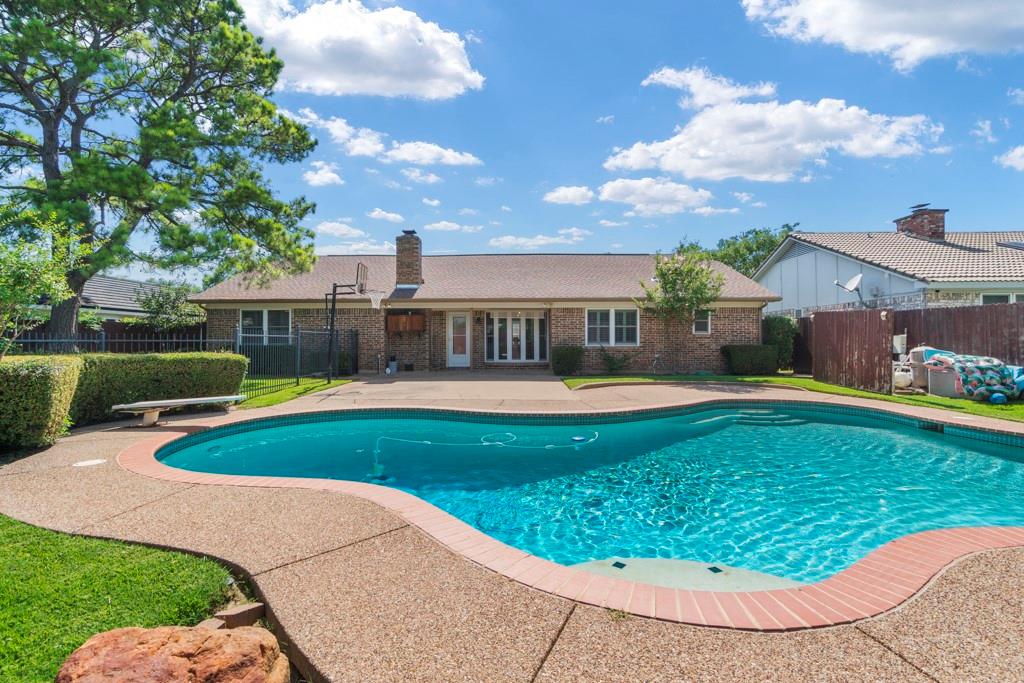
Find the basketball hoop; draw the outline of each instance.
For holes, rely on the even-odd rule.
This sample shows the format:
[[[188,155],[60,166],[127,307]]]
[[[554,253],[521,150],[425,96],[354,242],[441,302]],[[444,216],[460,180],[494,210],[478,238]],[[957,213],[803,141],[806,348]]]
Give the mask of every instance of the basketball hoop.
[[[362,293],[366,295],[370,300],[371,308],[374,310],[380,310],[381,304],[387,293],[382,291],[374,290],[364,290]]]

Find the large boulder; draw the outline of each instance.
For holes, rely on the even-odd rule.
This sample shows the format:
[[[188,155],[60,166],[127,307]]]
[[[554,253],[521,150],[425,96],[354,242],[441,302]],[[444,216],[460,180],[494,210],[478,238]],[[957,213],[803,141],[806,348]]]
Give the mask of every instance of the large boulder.
[[[288,660],[281,652],[276,638],[266,629],[255,627],[214,630],[206,628],[162,627],[154,629],[122,628],[94,635],[65,661],[56,679],[57,683],[107,683],[133,681],[145,681],[149,683],[177,683],[184,681],[199,683],[288,683],[290,675]]]

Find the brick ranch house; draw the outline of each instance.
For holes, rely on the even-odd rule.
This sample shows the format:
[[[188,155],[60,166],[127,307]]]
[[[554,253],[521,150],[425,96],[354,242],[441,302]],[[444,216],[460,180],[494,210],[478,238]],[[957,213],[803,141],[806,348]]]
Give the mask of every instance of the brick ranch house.
[[[228,339],[239,333],[273,342],[281,334],[285,342],[295,329],[325,329],[329,320],[323,297],[335,283],[354,283],[359,262],[367,266],[366,290],[382,297],[380,310],[373,309],[369,295],[338,296],[336,329],[358,331],[358,368],[364,372],[380,371],[392,356],[401,370],[547,368],[552,347],[563,345],[585,346],[583,372],[603,372],[601,349],[628,357],[627,370],[650,372],[724,371],[723,344],[760,344],[762,310],[777,295],[722,263],[712,264],[726,278],[720,299],[689,325],[665,321],[638,308],[633,300],[644,294],[640,283],[653,280],[655,258],[648,254],[511,254],[423,256],[421,238],[409,229],[396,239],[396,255],[322,256],[310,272],[275,280],[265,287],[247,286],[242,276],[227,280],[193,297],[208,310],[208,337]]]

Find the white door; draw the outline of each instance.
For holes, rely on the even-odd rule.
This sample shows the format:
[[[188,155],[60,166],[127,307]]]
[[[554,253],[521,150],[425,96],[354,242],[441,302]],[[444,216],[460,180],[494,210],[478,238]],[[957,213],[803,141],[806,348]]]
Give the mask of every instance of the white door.
[[[471,343],[470,336],[470,312],[448,312],[447,349],[447,367],[469,367]]]

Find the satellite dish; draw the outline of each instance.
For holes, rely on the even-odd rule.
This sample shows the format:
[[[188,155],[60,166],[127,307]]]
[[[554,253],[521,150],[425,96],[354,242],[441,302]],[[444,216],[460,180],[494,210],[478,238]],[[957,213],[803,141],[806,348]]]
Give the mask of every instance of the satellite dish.
[[[858,292],[863,278],[863,274],[858,273],[851,278],[845,285],[841,284],[838,280],[833,281],[835,285],[848,292]]]

